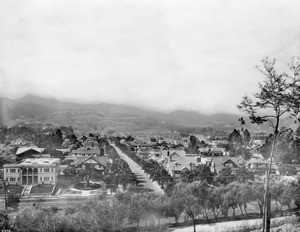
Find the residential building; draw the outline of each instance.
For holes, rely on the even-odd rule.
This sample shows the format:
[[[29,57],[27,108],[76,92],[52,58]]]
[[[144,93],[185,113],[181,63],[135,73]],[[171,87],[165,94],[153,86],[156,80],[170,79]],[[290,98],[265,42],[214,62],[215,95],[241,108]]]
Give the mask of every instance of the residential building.
[[[250,159],[247,163],[247,167],[252,170],[254,170],[267,169],[269,162],[267,160],[259,159],[251,158],[253,159]]]
[[[185,150],[181,150],[177,149],[179,150],[161,150],[161,156],[165,158],[170,157],[168,156],[176,154],[181,157],[186,156],[186,154]]]
[[[100,149],[96,148],[92,149],[82,149],[72,150],[70,154],[69,153],[69,157],[90,157],[88,156],[93,155],[97,157],[98,156],[100,156]]]
[[[4,170],[4,179],[7,184],[24,185],[50,184],[56,185],[60,167],[60,159],[54,158],[29,158],[18,164],[6,164],[3,166]]]
[[[106,156],[100,156],[96,157],[92,155],[88,157],[75,158],[71,164],[72,165],[73,165],[76,167],[81,167],[85,164],[90,164],[96,169],[102,172],[103,174],[106,169],[110,169],[112,162],[113,161]]]
[[[35,146],[31,146],[29,147],[22,147],[18,148],[18,151],[17,149],[16,154],[19,160],[28,158],[32,158],[33,156],[33,155],[37,154],[41,154],[45,149],[43,148],[39,148]]]

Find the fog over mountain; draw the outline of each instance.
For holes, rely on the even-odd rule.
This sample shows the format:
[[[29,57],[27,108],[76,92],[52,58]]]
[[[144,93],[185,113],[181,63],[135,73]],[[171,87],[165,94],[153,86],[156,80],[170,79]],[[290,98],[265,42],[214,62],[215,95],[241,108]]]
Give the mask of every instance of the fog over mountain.
[[[215,126],[219,125],[228,126],[238,126],[238,115],[228,114],[220,114],[204,115],[194,111],[177,110],[170,113],[164,113],[128,106],[103,103],[95,104],[80,104],[68,102],[63,102],[56,99],[43,98],[31,95],[26,96],[15,100],[4,98],[0,98],[0,123],[1,127],[7,126],[27,124],[38,124],[45,125],[49,124],[70,126],[77,127],[85,127],[103,129],[113,129],[123,131],[128,131],[152,128],[166,128],[175,127],[173,128],[204,126]]]

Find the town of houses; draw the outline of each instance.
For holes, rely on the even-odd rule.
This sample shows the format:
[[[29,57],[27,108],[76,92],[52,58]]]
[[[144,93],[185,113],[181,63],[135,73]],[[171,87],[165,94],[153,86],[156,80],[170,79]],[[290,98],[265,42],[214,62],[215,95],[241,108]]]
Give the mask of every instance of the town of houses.
[[[102,145],[100,146],[95,136],[91,134],[84,134],[79,141],[83,145],[77,149],[70,145],[68,139],[63,140],[66,145],[62,148],[56,149],[50,151],[42,147],[38,147],[22,138],[19,138],[8,143],[0,145],[0,151],[3,164],[1,170],[3,182],[7,185],[17,185],[23,187],[21,197],[29,196],[32,187],[38,185],[46,185],[53,186],[53,189],[57,186],[60,178],[64,176],[64,170],[71,166],[81,167],[85,164],[90,164],[99,171],[103,173],[112,166],[113,161],[106,152],[106,147]],[[263,139],[255,139],[250,141],[246,149],[250,151],[251,157],[246,160],[240,155],[232,156],[229,151],[226,151],[227,140],[223,138],[214,140],[201,136],[201,142],[206,147],[199,147],[197,152],[189,153],[187,149],[190,143],[190,137],[171,139],[165,139],[161,137],[154,139],[145,139],[133,138],[127,141],[126,137],[120,139],[120,143],[126,146],[142,159],[146,161],[152,160],[156,162],[166,170],[171,177],[175,179],[180,177],[181,173],[187,170],[191,170],[200,165],[204,165],[208,167],[212,173],[219,174],[224,167],[230,167],[234,174],[241,166],[246,166],[248,170],[253,171],[256,180],[263,181],[265,176],[269,161],[265,159],[262,154],[258,153],[258,148],[264,143]],[[292,173],[281,173],[278,167],[281,164],[276,162],[272,165],[271,172],[271,178],[275,181],[284,181],[289,182],[296,181],[300,171],[300,164],[291,164],[296,172]]]

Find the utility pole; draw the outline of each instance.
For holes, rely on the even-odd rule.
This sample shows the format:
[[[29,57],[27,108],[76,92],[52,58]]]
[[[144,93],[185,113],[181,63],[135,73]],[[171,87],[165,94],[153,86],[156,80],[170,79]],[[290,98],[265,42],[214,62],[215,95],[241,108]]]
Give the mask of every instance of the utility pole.
[[[5,207],[6,212],[7,210],[7,202],[6,189],[6,185],[5,180],[3,180],[4,194],[5,200],[4,198]]]

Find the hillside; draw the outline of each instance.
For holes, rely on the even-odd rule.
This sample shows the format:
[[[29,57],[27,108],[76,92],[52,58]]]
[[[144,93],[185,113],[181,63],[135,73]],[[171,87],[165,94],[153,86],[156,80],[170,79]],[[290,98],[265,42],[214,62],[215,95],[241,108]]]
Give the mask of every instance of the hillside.
[[[193,111],[176,111],[166,114],[155,111],[150,111],[128,106],[103,103],[87,105],[60,101],[56,99],[49,99],[28,95],[22,98],[14,100],[4,98],[0,98],[0,127],[21,124],[37,124],[44,125],[48,124],[69,126],[70,125],[79,130],[113,130],[121,132],[127,132],[153,129],[162,130],[175,130],[187,127],[218,126],[231,127],[235,127],[239,126],[237,115],[225,114],[204,115]]]

